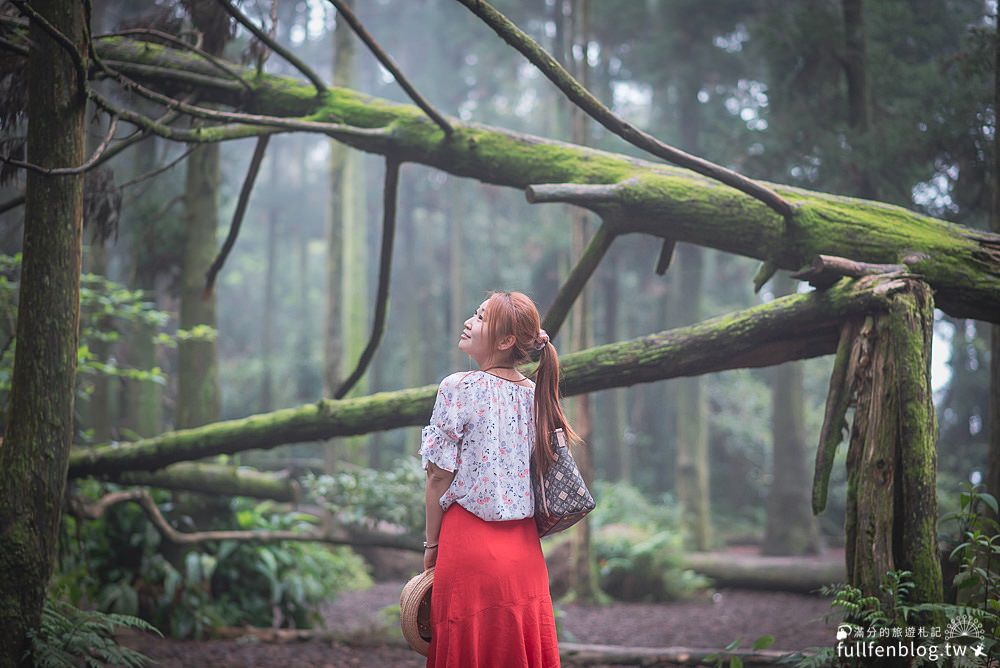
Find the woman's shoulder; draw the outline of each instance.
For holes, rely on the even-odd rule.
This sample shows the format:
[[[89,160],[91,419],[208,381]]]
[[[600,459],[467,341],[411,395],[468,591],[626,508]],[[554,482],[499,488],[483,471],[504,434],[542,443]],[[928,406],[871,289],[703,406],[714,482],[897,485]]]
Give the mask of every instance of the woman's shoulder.
[[[442,389],[449,389],[453,391],[465,389],[474,384],[479,378],[480,371],[476,370],[471,371],[461,371],[453,373],[447,376],[440,382],[439,387]]]

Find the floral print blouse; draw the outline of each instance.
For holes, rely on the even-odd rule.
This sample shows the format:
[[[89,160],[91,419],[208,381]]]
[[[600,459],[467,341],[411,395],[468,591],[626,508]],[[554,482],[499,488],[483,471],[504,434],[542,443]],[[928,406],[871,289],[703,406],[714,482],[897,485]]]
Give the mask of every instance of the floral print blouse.
[[[534,384],[526,386],[480,371],[454,373],[444,378],[440,384],[430,422],[422,431],[420,453],[424,471],[430,461],[443,470],[456,471],[454,481],[438,501],[445,511],[456,502],[470,512],[487,521],[515,520],[533,516],[534,512],[530,475],[530,456],[534,446]]]

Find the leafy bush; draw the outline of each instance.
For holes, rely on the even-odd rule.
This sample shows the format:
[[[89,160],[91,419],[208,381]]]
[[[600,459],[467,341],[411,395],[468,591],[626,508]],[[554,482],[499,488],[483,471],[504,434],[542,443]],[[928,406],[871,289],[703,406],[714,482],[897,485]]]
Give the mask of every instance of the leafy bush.
[[[965,489],[959,495],[959,510],[940,516],[939,525],[954,521],[957,525],[957,541],[945,533],[944,538],[951,538],[956,544],[949,558],[960,563],[959,572],[952,578],[957,598],[955,603],[915,603],[910,600],[914,585],[911,571],[897,570],[887,572],[881,587],[886,604],[877,596],[867,596],[858,588],[845,583],[821,588],[822,595],[833,595],[831,606],[842,610],[843,622],[853,629],[879,628],[889,630],[891,638],[908,627],[928,624],[937,625],[942,620],[954,620],[960,617],[977,621],[983,629],[982,651],[991,658],[1000,644],[1000,601],[996,598],[1000,587],[1000,523],[979,513],[981,506],[988,506],[997,515],[997,500],[966,482]],[[788,655],[781,663],[794,663],[797,668],[831,665],[837,658],[836,649],[829,647],[809,648],[812,656],[795,653]],[[918,646],[928,648],[941,644],[942,637],[919,637],[910,639]],[[918,666],[924,662],[937,663],[930,659],[936,654],[927,651],[927,659],[918,656]]]
[[[374,529],[379,521],[394,523],[417,534],[424,528],[424,474],[417,462],[407,459],[398,462],[395,468],[384,471],[366,468],[353,469],[332,475],[310,475],[303,480],[303,487],[337,517],[338,522]]]
[[[39,668],[76,668],[81,665],[97,667],[108,665],[130,667],[141,667],[150,662],[149,658],[140,653],[118,644],[113,635],[117,627],[131,628],[160,634],[158,630],[144,621],[131,616],[80,610],[64,601],[47,598],[43,608],[40,628],[35,632],[29,632],[32,648],[33,665]]]
[[[633,601],[665,601],[683,598],[708,584],[708,580],[683,567],[682,557],[684,549],[679,510],[670,495],[664,495],[659,503],[650,503],[637,488],[627,484],[598,481],[594,486],[595,497],[601,500],[590,516],[594,533],[594,549],[598,564],[601,589],[618,599]]]
[[[346,545],[333,548],[320,543],[289,541],[264,545],[232,541],[203,544],[192,550],[161,543],[160,536],[136,504],[120,504],[109,508],[98,521],[80,522],[67,516],[56,583],[65,588],[71,601],[92,605],[109,612],[141,616],[175,637],[201,637],[210,629],[221,626],[248,625],[307,628],[319,621],[318,604],[334,597],[338,592],[372,585],[365,561]],[[272,504],[237,498],[230,503],[242,530],[309,530],[316,518],[299,513],[276,513]],[[82,489],[93,499],[116,486],[87,481]],[[152,495],[165,515],[169,516],[169,494],[155,491]]]

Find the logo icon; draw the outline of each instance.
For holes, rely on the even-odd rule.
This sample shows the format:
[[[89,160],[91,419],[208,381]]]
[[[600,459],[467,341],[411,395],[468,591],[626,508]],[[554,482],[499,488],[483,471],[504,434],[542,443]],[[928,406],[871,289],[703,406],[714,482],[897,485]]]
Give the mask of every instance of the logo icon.
[[[963,614],[956,617],[949,622],[945,632],[945,639],[950,642],[955,639],[970,640],[982,640],[984,636],[984,632],[983,627],[980,621],[970,615]]]
[[[982,659],[986,658],[983,641],[984,631],[981,621],[970,615],[963,614],[952,619],[947,626],[945,633],[945,640],[952,648],[967,649],[972,650],[972,656],[967,655],[964,651],[955,657],[957,665],[977,666],[984,665]]]
[[[851,625],[847,624],[840,624],[837,628],[836,638],[838,642],[846,639],[850,636],[851,630]]]

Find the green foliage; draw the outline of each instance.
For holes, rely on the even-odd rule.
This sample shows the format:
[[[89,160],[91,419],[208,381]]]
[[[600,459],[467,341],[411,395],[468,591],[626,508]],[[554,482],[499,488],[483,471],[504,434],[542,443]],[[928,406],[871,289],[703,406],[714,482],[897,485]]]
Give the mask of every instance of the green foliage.
[[[843,623],[850,626],[852,631],[874,627],[888,629],[892,632],[942,619],[953,620],[961,615],[971,618],[983,626],[983,651],[990,656],[1000,644],[1000,566],[1000,523],[978,512],[985,505],[996,515],[997,503],[996,498],[965,482],[965,489],[959,494],[960,510],[942,515],[938,523],[957,522],[960,541],[951,552],[950,559],[959,562],[960,568],[953,581],[957,599],[955,603],[917,603],[910,600],[914,585],[910,570],[888,571],[881,585],[882,597],[866,595],[858,588],[848,584],[831,585],[821,588],[820,594],[833,597],[831,606],[841,610]],[[794,653],[784,657],[781,663],[792,663],[798,668],[830,665],[837,657],[834,647],[811,647],[812,656]],[[942,638],[918,637],[909,639],[919,646],[930,648],[941,643]],[[918,666],[926,660],[917,656]],[[926,656],[932,659],[935,654],[929,651]]]
[[[740,668],[744,665],[743,660],[740,656],[730,654],[735,650],[738,649],[741,643],[741,638],[728,643],[722,652],[710,654],[704,658],[714,666],[728,666],[731,668]],[[754,652],[765,649],[771,646],[775,639],[769,634],[765,634],[758,637],[752,644],[751,649]]]
[[[1000,638],[1000,525],[995,518],[999,516],[996,497],[967,482],[959,496],[960,507],[958,511],[942,515],[938,524],[955,523],[957,536],[945,536],[945,541],[955,544],[948,557],[959,564],[959,571],[953,580],[956,604],[965,608],[975,609],[977,613],[970,613],[982,622],[987,633],[994,638]],[[992,515],[982,514],[983,507],[987,507]]]
[[[82,666],[97,668],[108,666],[143,667],[151,660],[142,654],[118,644],[114,636],[115,629],[130,628],[162,635],[156,628],[141,619],[132,616],[81,610],[64,601],[47,598],[43,608],[40,629],[30,632],[33,658],[33,664],[39,668],[76,668]]]
[[[276,625],[282,627],[309,628],[321,621],[318,611],[319,603],[334,597],[338,591],[369,588],[373,583],[364,560],[346,546],[331,548],[322,544],[306,542],[287,542],[264,545],[227,541],[218,546],[219,566],[212,581],[212,589],[218,602],[225,607],[240,610],[245,623],[260,626]],[[297,513],[278,514],[269,512],[269,503],[257,504],[244,500],[236,515],[241,529],[274,531],[309,530],[316,521],[314,516]]]
[[[418,463],[410,459],[405,459],[398,462],[395,468],[384,471],[366,468],[353,469],[331,475],[309,475],[302,481],[303,487],[337,517],[339,522],[374,529],[378,522],[390,522],[419,533],[424,525],[424,475]]]
[[[141,508],[134,504],[118,504],[108,509],[100,519],[81,523],[66,516],[60,567],[54,578],[73,602],[87,602],[105,611],[144,617],[175,638],[202,637],[214,627],[244,625],[308,628],[320,621],[319,604],[336,596],[337,592],[371,586],[372,581],[365,562],[347,546],[331,548],[321,543],[289,541],[261,545],[248,542],[220,541],[182,550],[161,542],[160,534],[152,527]],[[262,531],[312,529],[315,519],[301,513],[276,513],[271,503],[259,504],[249,499],[234,499],[231,506],[241,530]],[[87,480],[80,489],[91,499],[118,487]],[[170,494],[153,491],[154,498],[164,515],[170,518]]]
[[[160,368],[142,369],[119,365],[115,356],[110,352],[109,345],[118,342],[123,334],[138,326],[161,329],[167,326],[168,314],[158,310],[141,290],[130,290],[115,282],[94,274],[85,274],[81,277],[80,300],[80,337],[77,353],[77,398],[85,398],[93,392],[95,378],[99,376],[114,377],[165,384],[166,378]],[[9,394],[14,360],[18,288],[21,257],[19,253],[15,255],[0,255],[0,334],[5,351],[0,354],[0,401],[5,402]],[[175,335],[159,332],[154,337],[158,344],[174,346],[177,339],[214,337],[215,331],[205,327],[179,332]]]
[[[595,483],[595,497],[602,500],[590,515],[594,536],[594,553],[598,563],[601,589],[617,599],[635,601],[665,601],[683,598],[708,584],[708,580],[683,567],[684,544],[678,508],[670,495],[663,495],[659,504],[649,502],[638,489],[628,484],[599,481]]]

